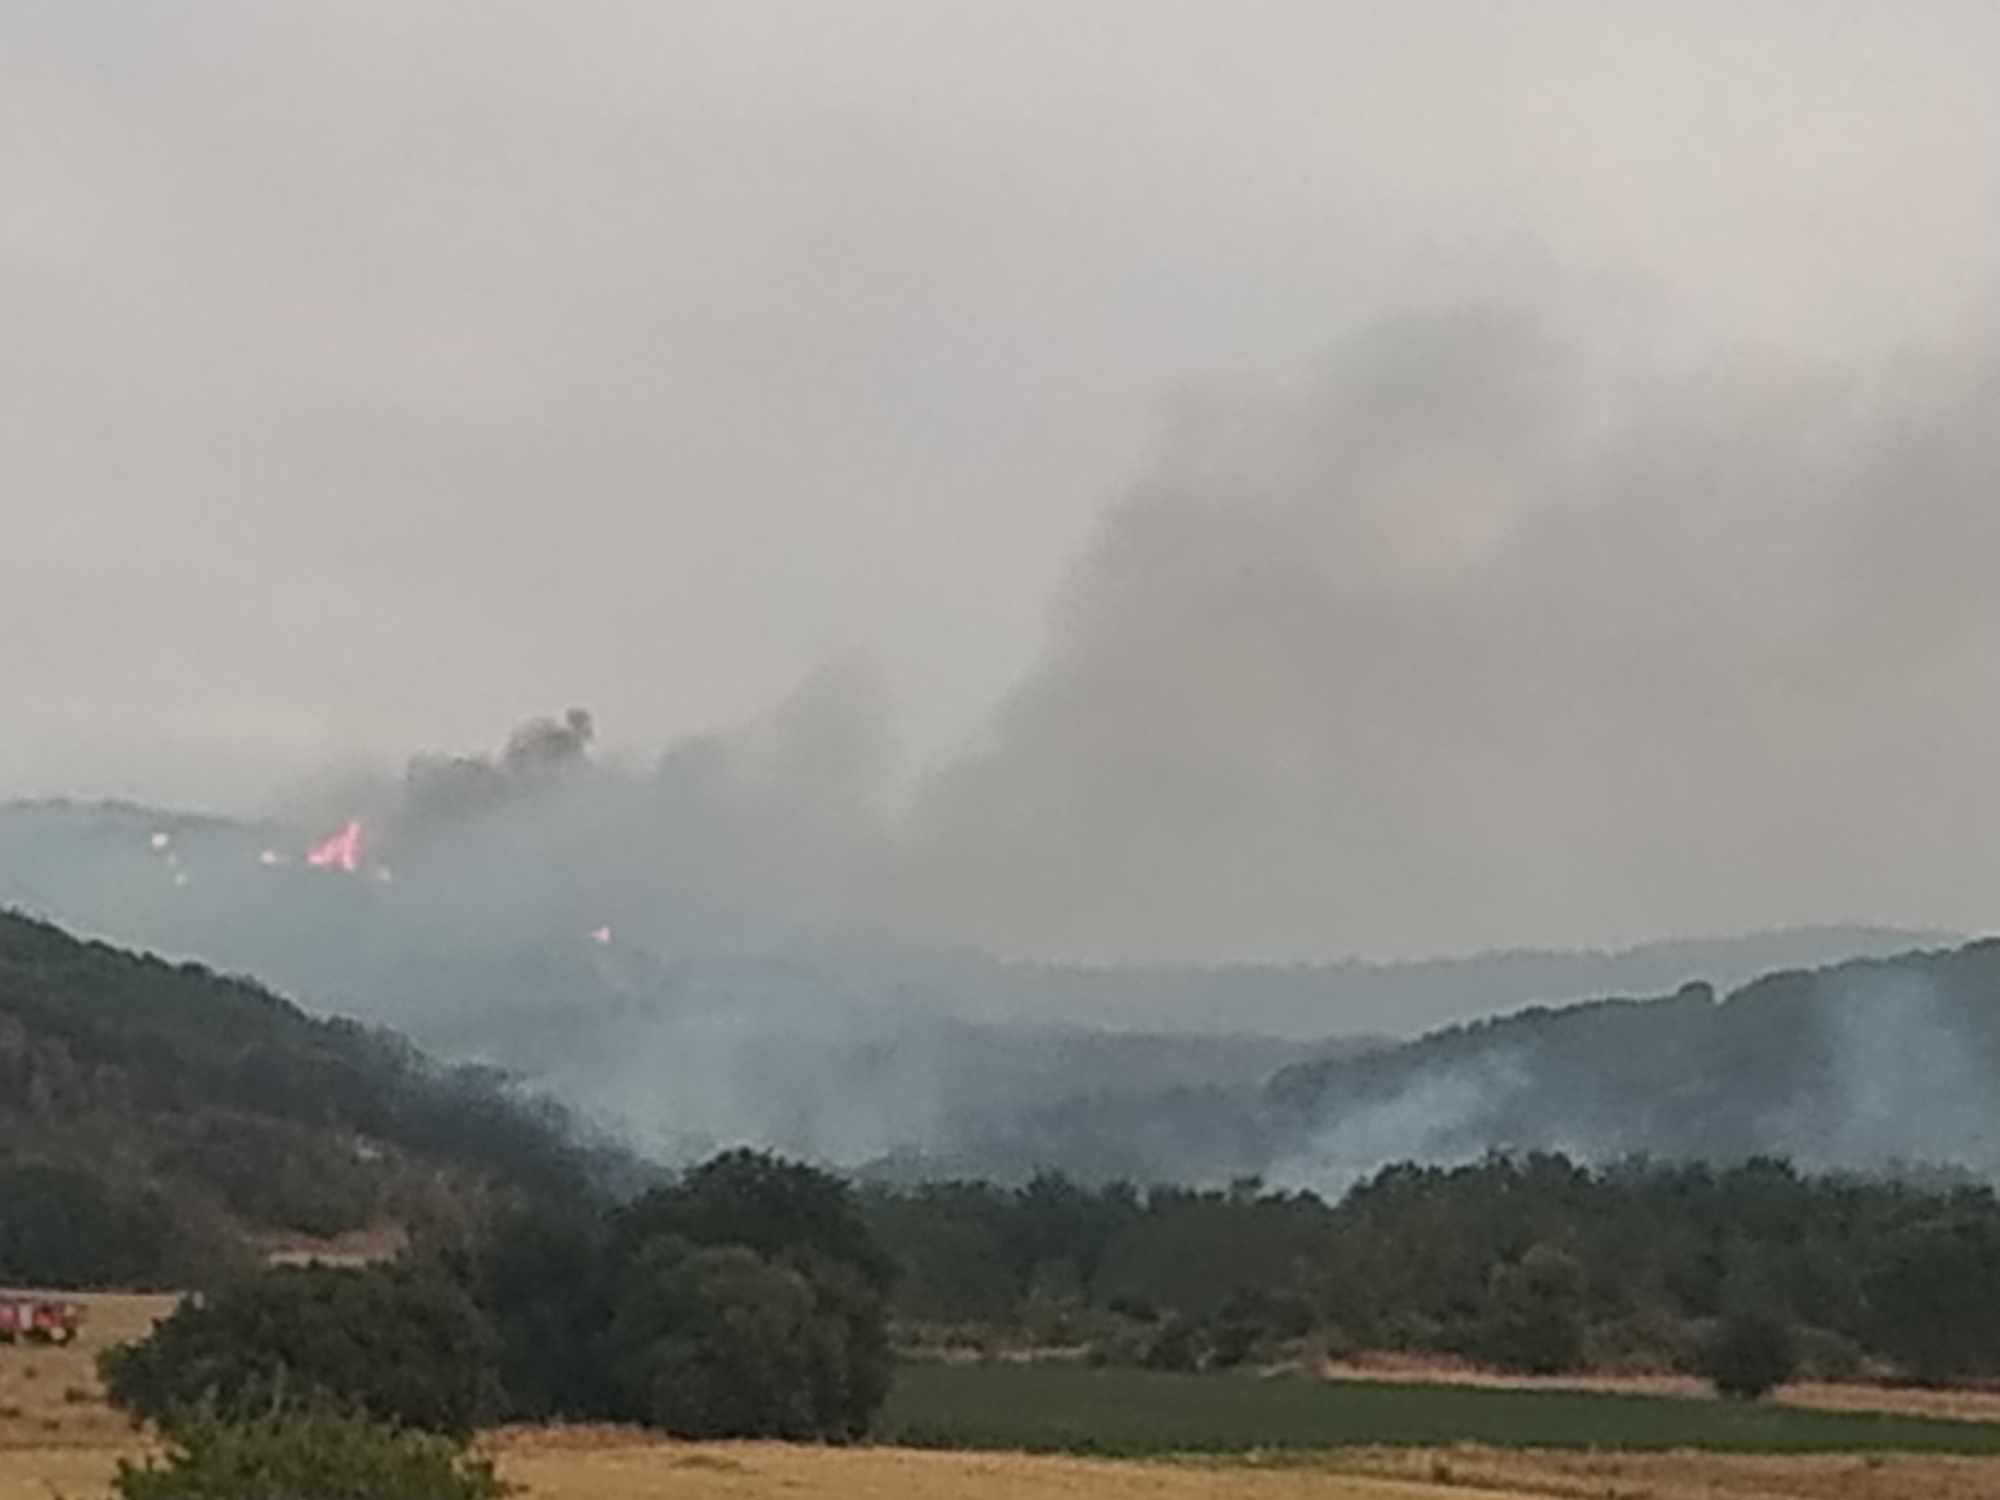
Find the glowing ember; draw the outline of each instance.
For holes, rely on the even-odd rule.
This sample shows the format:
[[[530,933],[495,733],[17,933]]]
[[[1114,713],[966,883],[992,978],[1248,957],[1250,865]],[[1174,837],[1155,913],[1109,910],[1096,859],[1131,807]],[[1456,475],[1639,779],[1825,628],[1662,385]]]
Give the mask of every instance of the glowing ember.
[[[600,945],[608,945],[612,939],[612,929],[608,924],[599,926],[590,933],[591,940]]]
[[[337,868],[347,873],[355,873],[359,867],[361,852],[361,825],[359,820],[350,820],[341,831],[309,851],[306,856],[307,864],[319,868]]]

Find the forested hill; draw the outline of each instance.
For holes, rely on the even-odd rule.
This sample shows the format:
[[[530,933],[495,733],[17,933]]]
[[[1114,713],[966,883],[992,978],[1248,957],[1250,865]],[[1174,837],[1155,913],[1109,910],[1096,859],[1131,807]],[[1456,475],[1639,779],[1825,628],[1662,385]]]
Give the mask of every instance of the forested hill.
[[[2000,1173],[2000,943],[1991,939],[1960,948],[1767,975],[1719,1000],[1707,985],[1691,984],[1670,997],[1542,1009],[1438,1032],[1402,1047],[1281,1069],[1265,1092],[1288,1155],[1273,1169],[1286,1178],[1333,1185],[1394,1159],[1465,1160],[1490,1150],[1561,1149],[1601,1162],[1632,1154],[1719,1160],[1778,1154],[1815,1167],[1858,1169],[1926,1164],[1959,1166],[1989,1177]]]
[[[52,925],[0,911],[0,1276],[43,1282],[149,1281],[199,1270],[253,1231],[324,1235],[455,1212],[496,1185],[569,1192],[587,1176],[590,1164],[565,1136],[562,1121],[512,1098],[492,1075],[442,1068],[393,1034],[311,1015],[251,982],[75,939]]]

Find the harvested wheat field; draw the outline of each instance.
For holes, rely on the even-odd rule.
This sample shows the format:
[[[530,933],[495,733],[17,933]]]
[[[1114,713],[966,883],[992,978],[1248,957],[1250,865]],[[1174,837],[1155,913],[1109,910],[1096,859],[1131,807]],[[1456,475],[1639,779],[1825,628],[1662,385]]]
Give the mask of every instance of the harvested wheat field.
[[[138,1455],[145,1445],[124,1417],[105,1405],[95,1371],[96,1356],[103,1348],[142,1337],[178,1300],[170,1295],[50,1293],[83,1304],[87,1312],[76,1343],[60,1348],[30,1344],[0,1345],[0,1500],[82,1500],[103,1494],[119,1454]]]
[[[853,1500],[901,1500],[905,1497],[961,1497],[965,1500],[1066,1500],[1070,1497],[1103,1497],[1107,1500],[1193,1500],[1227,1496],[1250,1500],[1477,1500],[1481,1492],[1392,1475],[1351,1474],[1299,1465],[1262,1469],[1249,1465],[1196,1465],[869,1448],[829,1449],[759,1443],[694,1445],[621,1438],[580,1439],[570,1434],[512,1434],[499,1444],[502,1475],[551,1500],[695,1500],[763,1500],[767,1497],[803,1495]],[[1519,1500],[1520,1490],[1492,1490],[1493,1500]]]
[[[1333,1462],[1347,1472],[1440,1482],[1454,1487],[1439,1494],[1503,1494],[1563,1500],[2000,1500],[2000,1460],[1874,1455],[1752,1456],[1685,1453],[1643,1455],[1526,1453],[1487,1449],[1456,1449],[1446,1452],[1386,1451],[1338,1455]]]
[[[1298,1455],[1268,1466],[1249,1460],[1220,1462],[1116,1461],[867,1448],[827,1449],[768,1444],[680,1444],[626,1434],[509,1432],[489,1445],[524,1500],[766,1500],[815,1496],[833,1500],[1139,1500],[1616,1500],[1996,1500],[2000,1495],[2000,1463],[1986,1460],[1807,1458],[1726,1458],[1703,1455],[1609,1456],[1518,1454],[1484,1450]],[[102,1500],[120,1451],[137,1451],[129,1432],[122,1443],[0,1447],[0,1500]]]
[[[504,1475],[553,1500],[623,1500],[817,1495],[849,1500],[893,1500],[897,1497],[963,1497],[967,1500],[1053,1500],[1064,1496],[1176,1500],[1572,1500],[2000,1500],[2000,1461],[1888,1457],[1749,1458],[1691,1454],[1645,1456],[1528,1454],[1476,1449],[1335,1452],[1269,1461],[1123,1461],[882,1449],[816,1449],[767,1444],[680,1445],[623,1435],[531,1431],[507,1434],[495,1442]]]
[[[50,1293],[55,1297],[83,1304],[87,1311],[76,1342],[64,1348],[32,1344],[0,1345],[0,1448],[129,1445],[133,1437],[128,1421],[105,1406],[94,1366],[100,1350],[145,1336],[157,1320],[171,1311],[178,1299],[163,1295]]]

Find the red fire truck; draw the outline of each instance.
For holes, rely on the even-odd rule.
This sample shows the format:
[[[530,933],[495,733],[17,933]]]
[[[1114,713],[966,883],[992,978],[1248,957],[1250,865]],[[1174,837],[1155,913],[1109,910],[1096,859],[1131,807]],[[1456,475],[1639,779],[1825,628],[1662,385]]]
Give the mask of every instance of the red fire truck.
[[[11,1344],[22,1341],[65,1346],[75,1338],[84,1315],[84,1309],[80,1304],[54,1299],[0,1294],[0,1343]]]

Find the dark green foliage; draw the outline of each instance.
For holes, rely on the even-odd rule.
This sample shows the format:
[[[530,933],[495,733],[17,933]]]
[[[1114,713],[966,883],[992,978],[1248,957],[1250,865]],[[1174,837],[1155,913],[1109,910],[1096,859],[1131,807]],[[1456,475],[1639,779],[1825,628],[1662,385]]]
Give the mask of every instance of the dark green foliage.
[[[544,1192],[566,1192],[591,1173],[593,1157],[569,1144],[568,1122],[548,1108],[517,1101],[503,1080],[477,1069],[443,1069],[400,1038],[346,1021],[317,1019],[247,980],[75,939],[50,925],[0,911],[0,1125],[18,1160],[60,1167],[95,1179],[101,1199],[123,1207],[122,1232],[133,1248],[74,1254],[56,1280],[93,1285],[155,1279],[174,1263],[158,1232],[130,1215],[167,1213],[183,1239],[206,1240],[222,1220],[323,1235],[442,1210],[493,1182]],[[66,1200],[81,1205],[85,1196],[66,1186]]]
[[[1872,1342],[1902,1363],[1910,1374],[1922,1380],[1940,1382],[2000,1370],[2000,1218],[1993,1213],[1991,1195],[1961,1195],[1946,1212],[1913,1224],[1886,1244],[1867,1281]]]
[[[1764,1313],[1749,1311],[1729,1315],[1717,1328],[1705,1352],[1703,1373],[1712,1381],[1720,1394],[1738,1400],[1756,1400],[1795,1376],[1798,1364],[1798,1347],[1792,1329],[1781,1320]]]
[[[840,1440],[862,1435],[887,1392],[891,1371],[884,1298],[894,1270],[837,1177],[771,1156],[739,1150],[719,1157],[600,1220],[583,1208],[544,1201],[520,1205],[495,1217],[477,1243],[450,1260],[495,1332],[505,1415],[520,1419],[563,1417],[641,1422],[687,1436],[767,1436]]]
[[[491,1220],[465,1261],[463,1273],[468,1290],[485,1315],[497,1339],[499,1376],[509,1419],[529,1421],[588,1417],[610,1411],[613,1399],[599,1345],[609,1321],[612,1270],[604,1221],[585,1205],[536,1200],[507,1207]]]
[[[831,1174],[763,1152],[741,1149],[722,1153],[690,1171],[681,1182],[653,1190],[615,1216],[614,1227],[621,1242],[629,1246],[662,1237],[675,1237],[697,1246],[739,1245],[780,1260],[844,1266],[877,1291],[885,1291],[895,1278],[895,1266],[860,1215],[845,1182]]]
[[[951,1182],[919,1185],[903,1193],[874,1189],[864,1194],[860,1206],[878,1242],[893,1246],[902,1272],[897,1291],[897,1309],[907,1317],[926,1320],[983,1322],[997,1326],[1007,1321],[1024,1290],[1024,1278],[1004,1243],[1004,1222],[1011,1210],[1010,1195],[987,1184]]]
[[[611,1414],[692,1435],[847,1438],[860,1435],[887,1393],[891,1371],[884,1302],[896,1270],[837,1177],[763,1153],[736,1150],[709,1161],[672,1186],[654,1190],[612,1218],[608,1277],[616,1303],[605,1339],[612,1390]]]
[[[1434,1447],[1469,1442],[1499,1446],[1651,1451],[1693,1448],[1740,1452],[1914,1452],[2000,1454],[2000,1424],[1805,1410],[1779,1404],[1377,1382],[1339,1382],[1232,1375],[1193,1375],[1002,1362],[910,1367],[899,1381],[875,1429],[880,1441],[923,1447],[1080,1452],[1133,1456],[1370,1445]]]
[[[458,1443],[435,1435],[406,1431],[322,1403],[277,1408],[227,1421],[208,1408],[181,1413],[171,1429],[171,1446],[163,1460],[121,1461],[113,1486],[120,1500],[365,1500],[495,1500],[509,1492],[487,1461],[469,1456]]]
[[[1103,1320],[1141,1316],[1157,1338],[1167,1319],[1189,1326],[1204,1367],[1223,1367],[1310,1336],[1330,1346],[1455,1354],[1520,1369],[1702,1369],[1705,1332],[1732,1309],[1754,1307],[1811,1332],[1815,1367],[1852,1375],[1868,1357],[1887,1358],[1924,1379],[2000,1374],[2000,1202],[1990,1190],[1879,1179],[1803,1176],[1786,1163],[1762,1158],[1727,1167],[1633,1161],[1598,1171],[1543,1153],[1448,1168],[1395,1165],[1356,1187],[1337,1205],[1244,1182],[1226,1190],[1087,1188],[1044,1177],[1021,1189],[961,1183],[902,1191],[874,1187],[862,1199],[868,1221],[908,1273],[896,1292],[896,1313],[916,1338],[939,1328],[983,1342],[1026,1341],[1055,1327],[1044,1315],[1053,1295],[1070,1327],[1109,1364],[1148,1341]]]
[[[135,1415],[162,1422],[203,1401],[226,1418],[241,1418],[294,1398],[327,1399],[408,1428],[460,1434],[493,1417],[603,1419],[641,1422],[683,1435],[847,1439],[862,1435],[887,1393],[891,1369],[883,1297],[891,1269],[835,1177],[770,1157],[733,1152],[606,1219],[583,1203],[531,1198],[496,1212],[473,1242],[397,1266],[364,1270],[283,1269],[245,1278],[183,1305],[143,1342],[105,1354],[100,1364],[110,1398]]]
[[[0,1171],[0,1276],[13,1283],[60,1288],[95,1286],[150,1287],[165,1285],[188,1272],[195,1248],[158,1195],[116,1199],[99,1179],[80,1171],[50,1166],[25,1166]]]
[[[740,1246],[694,1250],[679,1241],[656,1240],[628,1267],[606,1348],[621,1414],[683,1437],[846,1438],[860,1435],[873,1408],[855,1410],[845,1333],[837,1308],[826,1305],[803,1274]]]
[[[478,1311],[456,1284],[435,1272],[397,1266],[363,1270],[279,1269],[234,1282],[201,1300],[188,1300],[142,1342],[106,1352],[99,1363],[112,1402],[138,1416],[158,1421],[207,1400],[226,1416],[241,1416],[264,1408],[280,1397],[322,1397],[357,1407],[373,1417],[424,1430],[461,1434],[496,1414],[500,1404],[496,1342]]]
[[[1584,1269],[1576,1259],[1544,1243],[1531,1248],[1519,1262],[1495,1267],[1491,1276],[1487,1316],[1479,1338],[1480,1350],[1489,1361],[1503,1368],[1535,1374],[1552,1374],[1579,1368],[1584,1363]]]

